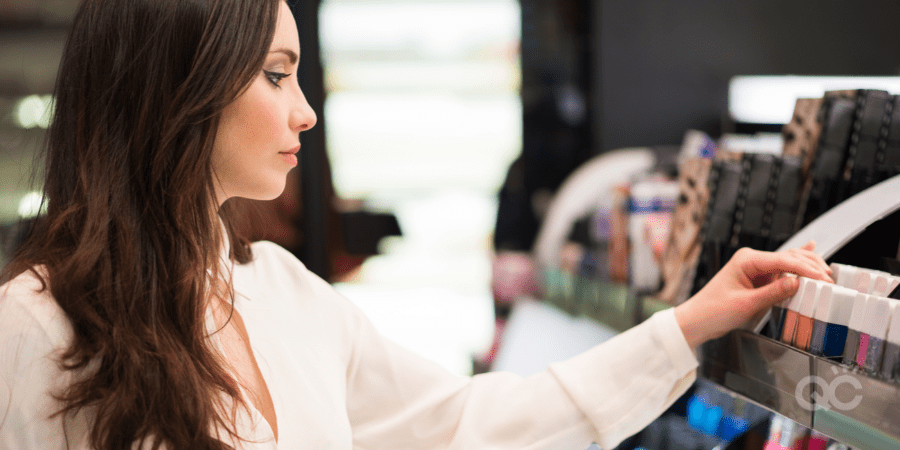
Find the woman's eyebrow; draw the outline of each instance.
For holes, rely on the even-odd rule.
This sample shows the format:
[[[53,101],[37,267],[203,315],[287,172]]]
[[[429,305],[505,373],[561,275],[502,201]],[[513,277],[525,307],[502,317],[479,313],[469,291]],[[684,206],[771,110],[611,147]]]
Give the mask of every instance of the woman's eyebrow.
[[[281,48],[279,49],[273,50],[269,52],[270,54],[275,53],[282,53],[288,57],[291,64],[295,64],[298,60],[298,54],[292,50],[285,48]]]

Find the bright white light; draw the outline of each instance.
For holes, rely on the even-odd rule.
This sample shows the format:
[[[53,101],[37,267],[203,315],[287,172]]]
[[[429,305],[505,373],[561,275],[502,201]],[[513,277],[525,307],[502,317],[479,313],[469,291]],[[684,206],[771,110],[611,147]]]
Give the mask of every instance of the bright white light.
[[[14,110],[14,120],[19,127],[28,129],[38,127],[43,128],[47,128],[50,122],[53,99],[51,95],[37,96],[39,95],[31,95],[23,98],[19,101]]]
[[[335,54],[345,52],[364,55],[368,52],[373,53],[415,54],[419,57],[434,58],[451,58],[460,57],[489,43],[517,41],[520,34],[519,7],[517,2],[506,0],[497,0],[485,2],[399,2],[394,1],[372,2],[325,2],[320,9],[320,18],[324,53],[327,60],[332,60]]]
[[[43,196],[38,192],[32,192],[25,195],[20,201],[18,207],[18,214],[23,218],[28,219],[33,218],[39,215],[41,211]]]
[[[892,94],[900,94],[900,77],[858,77],[794,76],[739,76],[731,79],[729,86],[728,106],[730,115],[735,121],[750,123],[784,124],[791,120],[797,98],[821,98],[826,91],[856,89],[872,89],[885,90]]]

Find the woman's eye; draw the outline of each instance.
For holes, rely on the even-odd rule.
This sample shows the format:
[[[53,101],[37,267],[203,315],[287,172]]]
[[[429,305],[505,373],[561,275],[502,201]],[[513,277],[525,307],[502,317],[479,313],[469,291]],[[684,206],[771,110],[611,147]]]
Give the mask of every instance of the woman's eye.
[[[263,70],[266,77],[274,86],[279,87],[279,82],[286,77],[290,76],[290,74],[265,70]]]

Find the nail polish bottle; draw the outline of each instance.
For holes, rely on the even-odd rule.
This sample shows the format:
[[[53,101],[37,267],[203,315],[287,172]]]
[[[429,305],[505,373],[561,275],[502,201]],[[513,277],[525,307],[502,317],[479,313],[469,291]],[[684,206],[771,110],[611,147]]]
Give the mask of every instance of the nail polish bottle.
[[[820,289],[820,297],[814,317],[813,334],[810,346],[810,352],[818,356],[834,359],[842,357],[847,338],[849,323],[856,294],[854,290],[841,286],[827,284]]]
[[[781,342],[790,345],[794,345],[794,339],[796,331],[798,318],[798,312],[802,298],[808,282],[813,280],[801,277],[799,279],[800,284],[798,290],[793,297],[789,300],[785,310],[785,315],[783,329],[781,337]]]
[[[873,296],[868,303],[860,335],[860,345],[857,354],[857,365],[870,374],[875,374],[879,371],[883,354],[885,340],[890,319],[891,306],[888,299]]]
[[[889,277],[888,275],[889,283],[889,293],[894,291],[899,285],[900,287],[900,277],[894,275],[890,275]]]
[[[807,350],[811,353],[817,356],[821,356],[824,343],[825,331],[825,313],[830,307],[832,300],[832,294],[834,285],[824,285],[819,288],[817,297],[815,303],[815,309],[811,315],[812,323],[811,334]],[[801,303],[801,309],[803,308]]]
[[[770,323],[772,335],[777,339],[780,339],[783,333],[785,319],[787,308],[791,298],[789,298],[779,302],[772,306],[770,317]]]
[[[792,296],[784,300],[773,305],[771,309],[770,318],[770,330],[775,339],[780,339],[783,333],[784,324],[787,308]],[[802,286],[802,279],[798,279],[798,293]],[[786,276],[797,278],[797,275],[789,274]]]
[[[870,296],[864,293],[857,293],[854,300],[849,322],[847,339],[845,344],[843,358],[843,363],[852,367],[856,366],[856,358],[859,347],[860,336],[863,320],[869,300]]]
[[[858,267],[843,264],[831,263],[829,267],[833,270],[831,276],[835,283],[837,285],[850,288],[854,288],[854,284]]]
[[[891,301],[891,319],[888,331],[887,340],[885,344],[884,353],[881,370],[881,377],[887,380],[894,381],[900,381],[900,301]]]
[[[854,284],[852,287],[854,289],[858,292],[865,294],[870,294],[871,277],[870,273],[864,270],[858,270],[855,277]]]
[[[808,280],[803,295],[798,313],[797,326],[794,342],[795,347],[808,352],[812,334],[813,320],[813,315],[819,298],[821,287],[827,283],[816,280]]]
[[[890,292],[890,281],[886,275],[887,274],[874,274],[872,277],[870,289],[870,293],[879,297],[886,297]]]

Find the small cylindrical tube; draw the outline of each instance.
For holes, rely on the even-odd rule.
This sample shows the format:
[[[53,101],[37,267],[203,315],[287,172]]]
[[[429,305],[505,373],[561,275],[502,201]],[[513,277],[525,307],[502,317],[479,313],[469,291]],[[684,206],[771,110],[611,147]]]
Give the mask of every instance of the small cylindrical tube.
[[[826,330],[826,324],[827,312],[831,305],[833,288],[841,286],[829,285],[825,285],[820,287],[816,301],[815,309],[812,314],[812,330],[809,342],[808,351],[817,356],[822,356]]]
[[[798,313],[797,326],[794,341],[794,347],[808,352],[812,335],[813,321],[813,317],[820,295],[821,288],[827,283],[822,281],[809,279],[806,284]]]
[[[820,300],[816,314],[816,322],[824,322],[824,335],[820,344],[816,343],[817,348],[821,344],[821,351],[818,355],[832,359],[840,359],[843,355],[849,328],[849,323],[857,292],[851,289],[840,286],[830,286],[831,295],[826,305]]]
[[[887,297],[890,292],[890,281],[887,274],[877,274],[872,278],[871,285],[871,294],[881,297]]]
[[[831,263],[829,267],[833,270],[831,276],[835,283],[837,285],[853,289],[855,286],[855,280],[858,267],[835,263]]]
[[[847,339],[845,344],[843,358],[843,363],[850,366],[856,366],[856,358],[858,351],[860,339],[860,332],[867,305],[870,298],[869,294],[861,293],[857,293],[854,300],[849,322]]]
[[[877,374],[880,370],[885,341],[890,320],[891,306],[889,299],[874,296],[868,304],[861,331],[860,344],[857,356],[857,365],[869,374]]]
[[[790,298],[785,309],[785,314],[784,323],[782,329],[781,341],[786,344],[790,345],[794,345],[794,338],[797,326],[798,312],[803,295],[803,293],[806,289],[807,282],[812,281],[806,278],[800,277],[798,290],[793,297]]]
[[[864,270],[858,270],[856,274],[852,288],[861,293],[870,294],[871,276],[869,272]]]
[[[887,380],[894,381],[900,381],[900,301],[891,301],[891,318],[887,338],[885,345],[881,369],[881,377]]]

